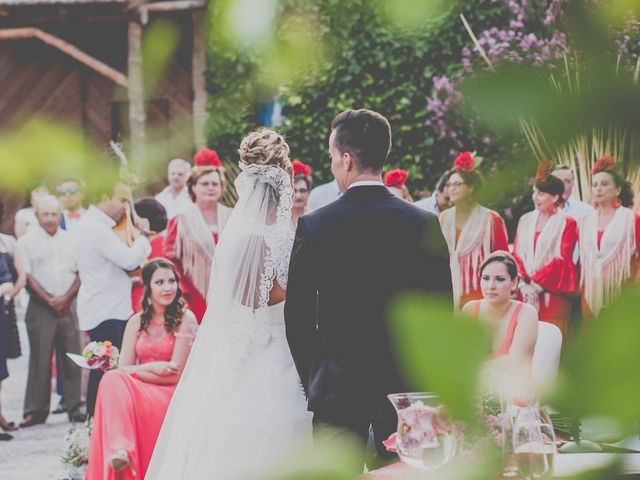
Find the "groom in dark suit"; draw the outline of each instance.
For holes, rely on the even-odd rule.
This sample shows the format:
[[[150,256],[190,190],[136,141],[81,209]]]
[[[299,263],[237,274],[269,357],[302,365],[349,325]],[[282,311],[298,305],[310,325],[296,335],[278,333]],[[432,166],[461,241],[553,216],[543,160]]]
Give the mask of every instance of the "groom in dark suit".
[[[397,420],[395,412],[385,395],[406,390],[397,360],[397,348],[391,340],[389,306],[398,293],[412,291],[452,296],[447,248],[436,217],[391,194],[381,181],[381,172],[391,147],[391,129],[386,117],[369,110],[351,110],[339,114],[332,122],[329,146],[332,162],[331,169],[344,196],[332,203],[299,219],[290,265],[285,312],[287,338],[304,389],[308,397],[308,409],[314,413],[314,432],[336,437],[351,434],[361,439],[363,450],[372,425],[378,456],[390,458],[381,442],[396,430]]]

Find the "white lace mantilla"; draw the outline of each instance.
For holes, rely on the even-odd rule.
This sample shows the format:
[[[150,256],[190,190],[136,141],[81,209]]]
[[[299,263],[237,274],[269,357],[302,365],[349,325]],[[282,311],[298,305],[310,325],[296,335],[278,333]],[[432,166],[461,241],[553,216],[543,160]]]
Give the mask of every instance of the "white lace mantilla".
[[[266,247],[263,272],[259,283],[259,307],[267,307],[269,294],[273,287],[274,278],[276,279],[282,288],[286,290],[290,256],[293,244],[294,234],[291,228],[291,214],[293,194],[293,188],[290,175],[280,167],[273,165],[260,165],[252,164],[248,165],[241,162],[239,164],[241,171],[235,182],[239,197],[254,188],[257,182],[262,182],[271,185],[277,193],[278,200],[275,223],[265,227],[264,236]]]

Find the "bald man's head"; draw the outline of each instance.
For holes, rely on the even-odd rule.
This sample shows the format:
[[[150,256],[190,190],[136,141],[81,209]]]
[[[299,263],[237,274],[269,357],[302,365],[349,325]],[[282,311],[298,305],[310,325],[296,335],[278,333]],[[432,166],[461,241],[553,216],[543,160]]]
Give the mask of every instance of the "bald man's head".
[[[62,214],[62,207],[60,201],[55,196],[47,194],[39,197],[35,206],[35,210],[36,216],[40,225],[45,231],[51,235],[53,235],[57,232],[60,222]]]

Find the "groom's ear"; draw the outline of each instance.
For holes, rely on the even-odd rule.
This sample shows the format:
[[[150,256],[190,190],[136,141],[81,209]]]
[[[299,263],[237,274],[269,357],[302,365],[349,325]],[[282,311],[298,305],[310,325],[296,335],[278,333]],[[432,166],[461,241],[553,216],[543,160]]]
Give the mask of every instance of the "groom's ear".
[[[345,170],[348,171],[355,169],[355,160],[351,153],[349,152],[344,152],[342,156],[343,165]]]

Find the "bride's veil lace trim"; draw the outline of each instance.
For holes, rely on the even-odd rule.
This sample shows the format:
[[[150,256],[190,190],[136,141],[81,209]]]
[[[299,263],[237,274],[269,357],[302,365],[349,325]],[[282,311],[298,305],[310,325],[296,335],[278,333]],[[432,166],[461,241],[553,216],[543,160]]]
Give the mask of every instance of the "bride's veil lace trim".
[[[207,310],[200,326],[188,360],[167,412],[146,477],[155,480],[215,478],[234,480],[252,478],[239,472],[264,470],[263,459],[277,457],[284,443],[292,439],[299,423],[307,425],[304,397],[297,388],[297,376],[292,363],[283,371],[283,352],[289,355],[286,344],[282,303],[266,309],[275,279],[284,288],[287,282],[288,264],[294,236],[291,220],[293,189],[291,175],[276,165],[240,165],[241,171],[235,182],[239,197],[222,233],[213,258]],[[258,358],[262,363],[251,363]]]
[[[270,165],[245,164],[240,161],[239,165],[241,172],[235,182],[236,189],[240,197],[246,196],[256,189],[259,183],[267,184],[275,190],[277,205],[275,212],[275,220],[271,225],[267,222],[263,225],[264,229],[263,233],[265,245],[263,268],[258,289],[258,308],[266,307],[269,299],[269,294],[273,287],[274,279],[276,279],[282,288],[286,289],[289,259],[293,243],[293,234],[291,226],[291,215],[293,192],[291,178],[287,172],[278,166]]]

